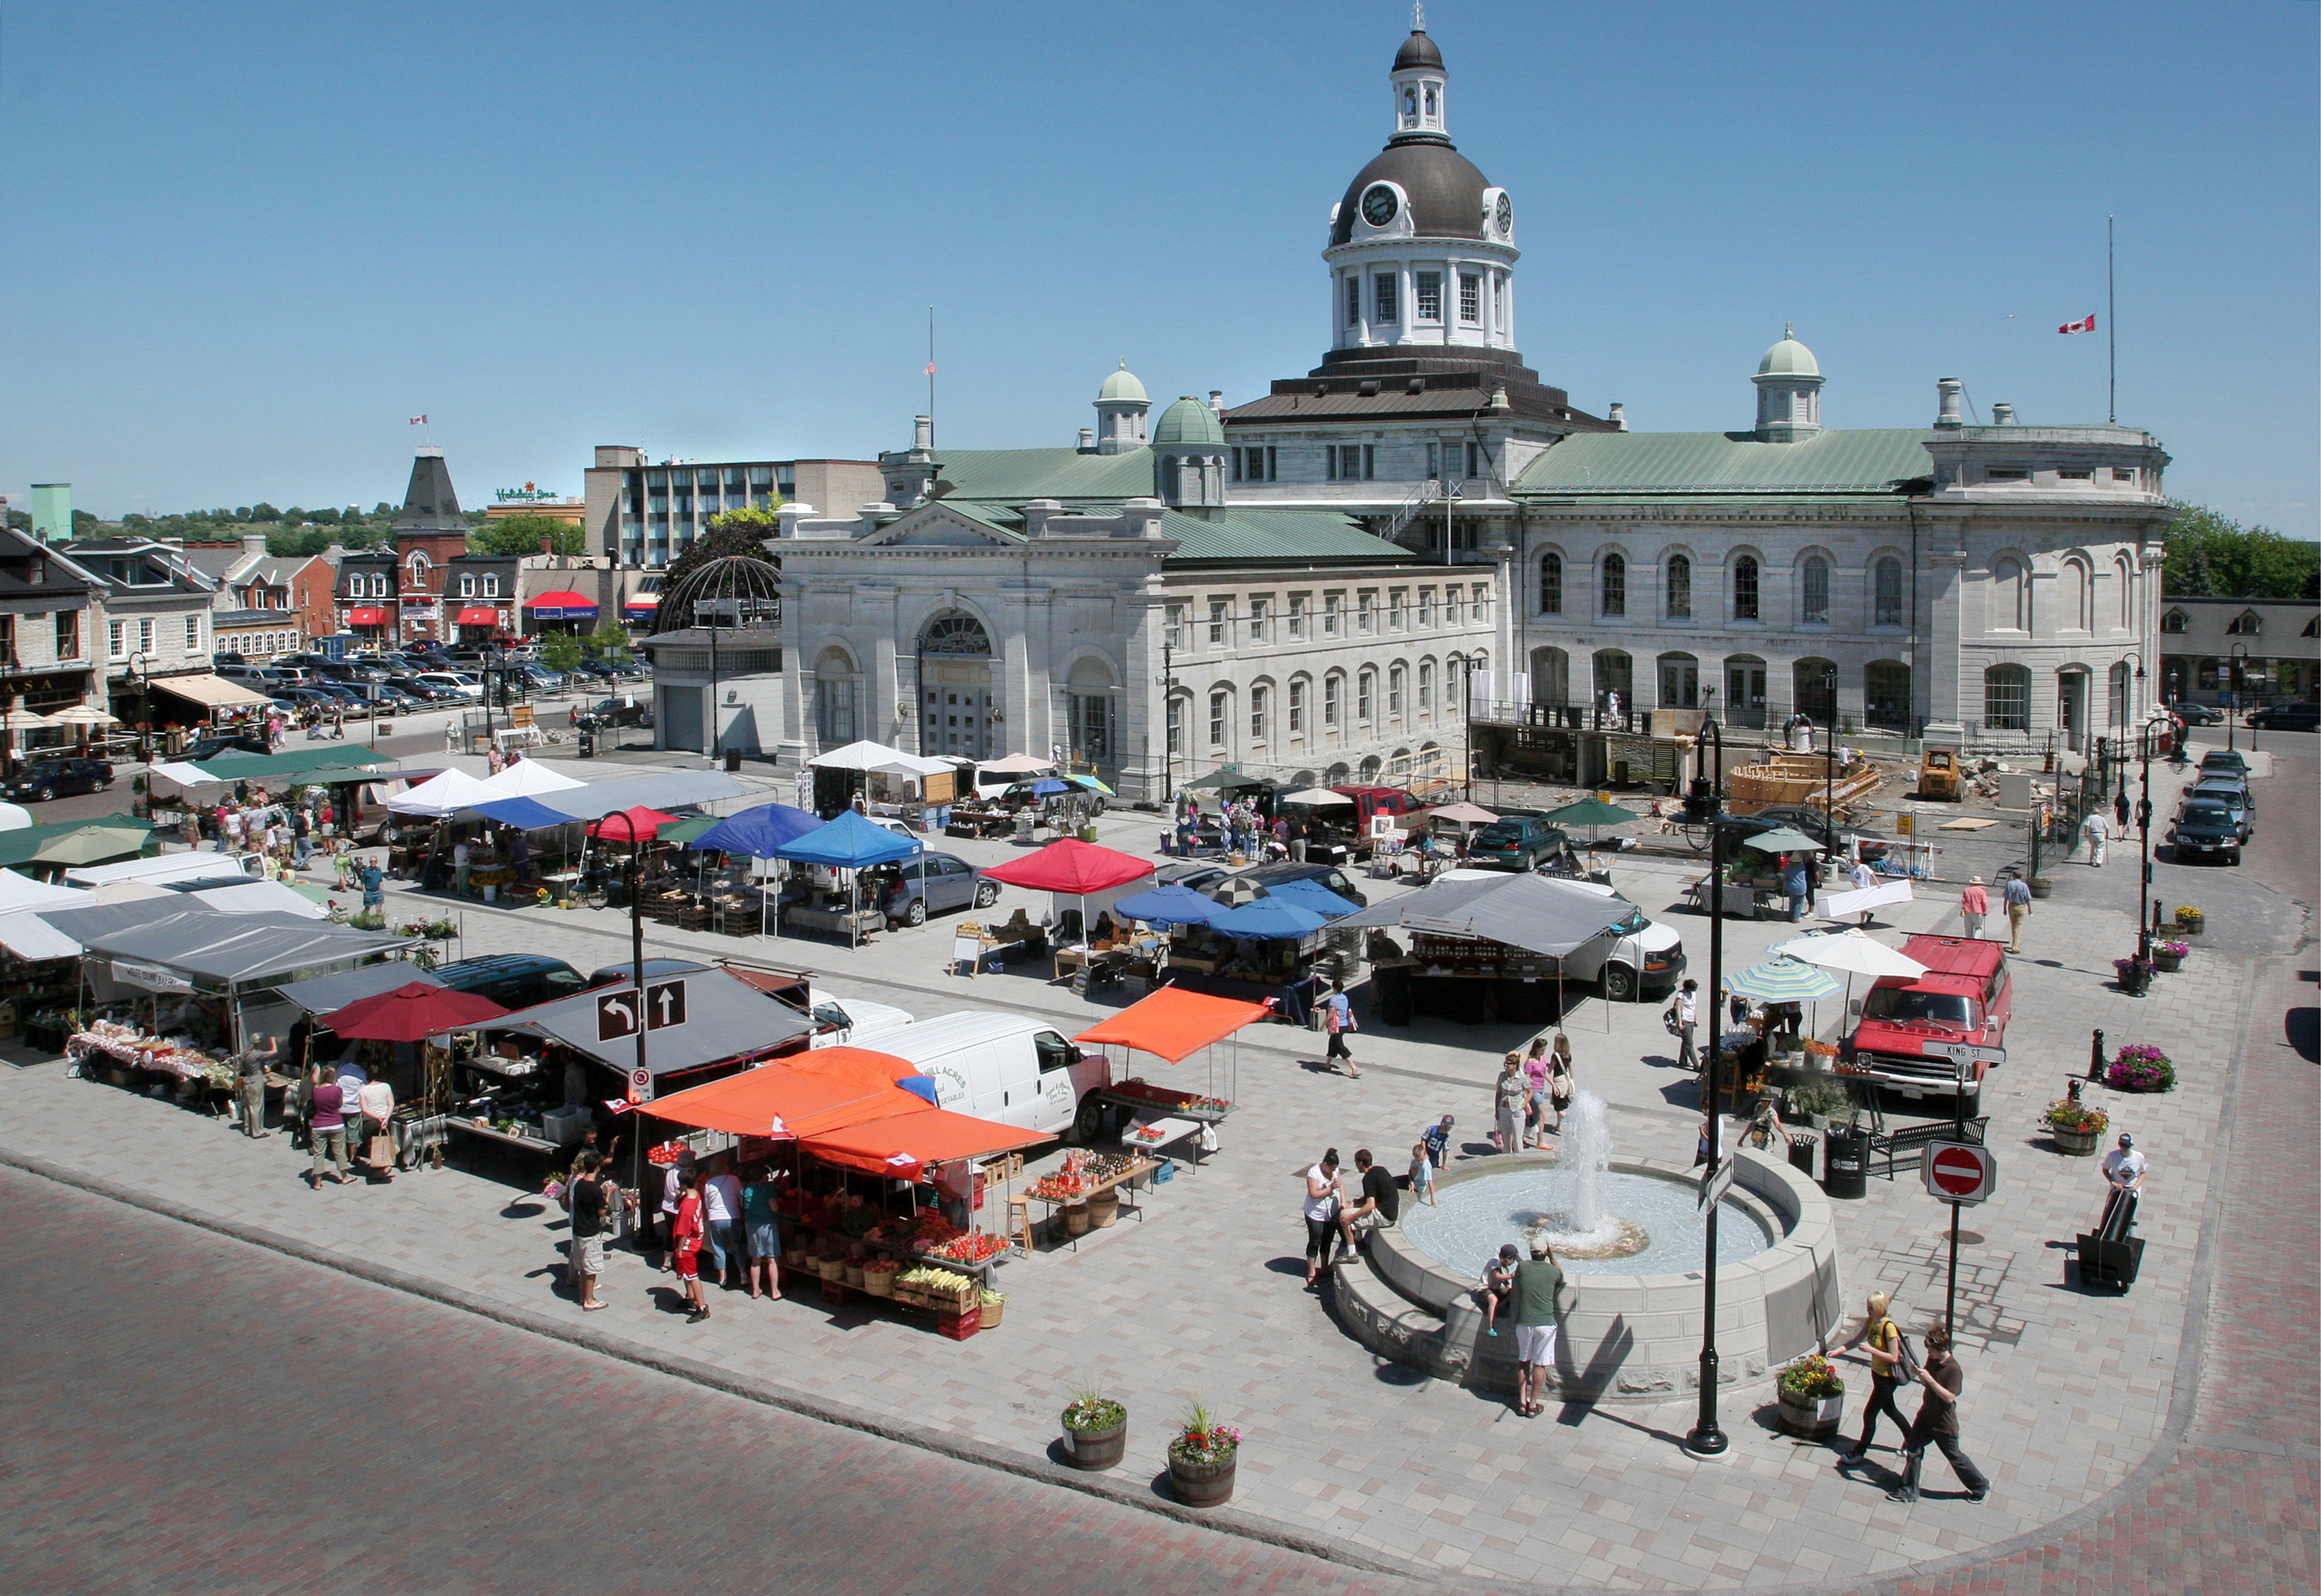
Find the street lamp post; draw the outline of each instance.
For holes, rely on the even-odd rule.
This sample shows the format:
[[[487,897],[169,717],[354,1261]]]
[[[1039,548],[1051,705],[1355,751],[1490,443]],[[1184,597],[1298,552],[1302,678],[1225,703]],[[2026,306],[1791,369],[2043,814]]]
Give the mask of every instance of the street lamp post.
[[[125,668],[126,673],[140,686],[140,714],[138,728],[141,754],[150,765],[152,754],[150,698],[150,656],[141,650],[132,654]]]
[[[2151,824],[2153,813],[2151,791],[2151,770],[2155,741],[2164,722],[2145,722],[2139,737],[2139,753],[2141,757],[2143,789],[2136,814],[2140,833],[2140,866],[2137,911],[2138,942],[2136,957],[2141,963],[2151,960],[2153,924],[2156,915],[2148,912],[2153,872],[2151,841]]]
[[[2229,649],[2228,701],[2225,713],[2229,751],[2236,749],[2235,719],[2244,696],[2246,663],[2249,657],[2249,648],[2245,642],[2235,642]]]
[[[1828,829],[1828,839],[1834,849],[1837,840],[1834,799],[1834,785],[1837,744],[1837,718],[1836,701],[1837,670],[1833,663],[1825,676],[1832,719],[1825,748],[1825,822]],[[1834,857],[1834,853],[1824,853],[1825,879],[1827,862]]]
[[[1711,919],[1709,997],[1712,1016],[1701,1067],[1708,1145],[1707,1176],[1712,1184],[1723,1160],[1721,1113],[1717,1099],[1722,1014],[1724,818],[1722,814],[1723,769],[1721,730],[1712,715],[1703,721],[1698,744],[1706,754],[1713,743],[1714,752],[1708,774],[1694,779],[1686,799],[1687,820],[1707,823],[1710,832],[1709,911]],[[1731,1443],[1717,1423],[1719,1359],[1716,1341],[1718,1202],[1707,1202],[1705,1221],[1704,1327],[1699,1373],[1700,1387],[1698,1422],[1684,1442],[1687,1452],[1704,1456],[1722,1455]]]
[[[628,833],[631,852],[628,872],[632,935],[633,985],[637,1020],[635,1037],[635,1071],[638,1079],[649,1081],[646,999],[645,994],[643,940],[641,912],[642,885],[641,852],[634,816],[624,811],[616,810],[601,816],[594,828],[601,842],[607,824],[616,818],[623,822]],[[641,1129],[632,1136],[633,1164],[631,1186],[641,1186],[641,1153],[642,1135]]]

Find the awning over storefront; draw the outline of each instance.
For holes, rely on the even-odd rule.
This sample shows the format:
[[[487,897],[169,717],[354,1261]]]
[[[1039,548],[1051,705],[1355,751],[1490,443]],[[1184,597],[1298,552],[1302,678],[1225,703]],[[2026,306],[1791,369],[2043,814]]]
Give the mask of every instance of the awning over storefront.
[[[363,627],[379,627],[388,625],[387,611],[382,607],[356,607],[348,611],[347,623],[350,626]]]
[[[658,608],[658,597],[652,595],[640,595],[627,599],[623,606],[624,612],[633,613],[652,612]]]
[[[460,610],[456,616],[456,624],[465,625],[496,626],[500,624],[500,615],[496,609],[485,607],[471,607]]]
[[[150,688],[205,707],[261,707],[269,705],[271,699],[211,674],[205,673],[184,676],[150,678]]]
[[[583,594],[569,590],[559,590],[541,594],[527,601],[524,607],[539,619],[593,619],[599,614],[598,606]]]

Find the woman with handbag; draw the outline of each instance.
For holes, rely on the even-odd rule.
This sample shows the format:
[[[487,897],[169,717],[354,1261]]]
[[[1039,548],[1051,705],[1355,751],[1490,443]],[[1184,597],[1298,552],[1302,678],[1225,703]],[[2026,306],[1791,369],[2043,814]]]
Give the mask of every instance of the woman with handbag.
[[[1565,1034],[1558,1032],[1550,1058],[1550,1071],[1548,1080],[1548,1099],[1555,1116],[1554,1135],[1561,1136],[1564,1118],[1577,1090],[1569,1041]]]
[[[395,1176],[394,1139],[390,1125],[395,1107],[392,1089],[385,1080],[374,1077],[362,1084],[356,1094],[365,1132],[365,1160],[376,1178],[391,1182]]]
[[[1879,1415],[1882,1412],[1890,1417],[1907,1442],[1913,1427],[1896,1402],[1895,1392],[1907,1376],[1904,1363],[1909,1353],[1908,1344],[1888,1313],[1891,1299],[1885,1292],[1874,1292],[1868,1298],[1862,1327],[1839,1349],[1841,1353],[1865,1345],[1871,1368],[1871,1391],[1864,1410],[1861,1440],[1852,1447],[1840,1452],[1840,1467],[1861,1461],[1868,1452]]]

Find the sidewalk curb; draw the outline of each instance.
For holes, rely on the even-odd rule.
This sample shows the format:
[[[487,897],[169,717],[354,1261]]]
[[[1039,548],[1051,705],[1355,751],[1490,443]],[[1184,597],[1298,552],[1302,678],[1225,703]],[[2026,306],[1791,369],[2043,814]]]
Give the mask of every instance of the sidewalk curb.
[[[913,1427],[770,1382],[751,1379],[693,1359],[667,1354],[532,1309],[496,1301],[405,1271],[342,1255],[260,1227],[167,1206],[156,1196],[0,1145],[0,1164],[113,1201],[339,1272],[583,1350],[832,1426],[867,1434],[958,1461],[1102,1499],[1130,1509],[1300,1554],[1343,1567],[1443,1584],[1442,1572],[1366,1555],[1343,1545],[1305,1535],[1233,1508],[1197,1511],[1104,1475],[1081,1472],[940,1431]]]

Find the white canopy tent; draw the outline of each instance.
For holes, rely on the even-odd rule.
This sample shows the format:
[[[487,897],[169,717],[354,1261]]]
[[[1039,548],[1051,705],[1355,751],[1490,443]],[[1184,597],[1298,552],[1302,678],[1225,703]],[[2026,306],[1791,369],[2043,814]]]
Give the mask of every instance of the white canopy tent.
[[[479,784],[496,797],[531,796],[574,789],[588,785],[584,781],[554,770],[531,758],[524,758],[509,764],[496,773],[484,779]]]
[[[923,777],[951,771],[955,768],[946,761],[910,754],[894,747],[865,740],[851,743],[813,758],[807,762],[814,767]]]
[[[394,813],[438,817],[512,795],[487,786],[485,781],[452,768],[388,798],[387,807]]]

